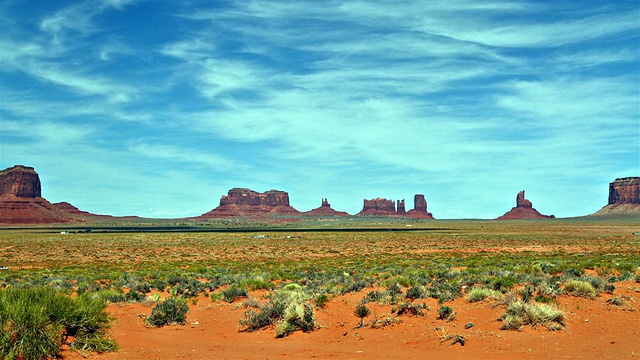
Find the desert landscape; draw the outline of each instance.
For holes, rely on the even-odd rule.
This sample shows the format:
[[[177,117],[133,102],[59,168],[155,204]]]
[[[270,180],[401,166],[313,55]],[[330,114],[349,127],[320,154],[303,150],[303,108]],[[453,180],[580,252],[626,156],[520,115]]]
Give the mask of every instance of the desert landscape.
[[[359,358],[536,359],[615,359],[640,357],[640,233],[637,221],[639,178],[618,179],[610,184],[609,203],[594,215],[560,220],[537,212],[521,191],[516,198],[516,206],[498,220],[434,220],[422,195],[416,195],[414,210],[397,210],[393,201],[382,199],[364,200],[363,213],[355,215],[334,211],[326,198],[320,208],[303,213],[289,206],[287,192],[275,191],[262,194],[246,189],[231,189],[217,208],[199,217],[165,220],[94,215],[66,203],[51,204],[41,196],[41,181],[33,168],[18,166],[2,171],[0,254],[2,260],[0,309],[6,334],[0,349],[6,358],[127,359],[260,359],[285,357],[351,359]],[[41,341],[26,324],[21,327],[13,309],[22,295],[45,304],[69,301],[76,314],[44,316],[43,321],[71,321],[53,331],[52,350],[35,356],[28,344]]]
[[[25,1],[0,1],[0,360],[416,359],[501,360],[640,359],[640,1],[425,0],[196,0],[182,1],[104,0]]]

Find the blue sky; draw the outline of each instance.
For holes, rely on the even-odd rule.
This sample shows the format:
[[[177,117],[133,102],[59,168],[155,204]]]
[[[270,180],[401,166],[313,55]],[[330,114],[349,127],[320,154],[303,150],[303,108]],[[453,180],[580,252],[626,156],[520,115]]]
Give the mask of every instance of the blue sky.
[[[0,3],[0,162],[2,169],[17,164],[32,165],[41,176],[44,197],[53,202],[66,201],[93,213],[155,217],[197,216],[217,206],[220,198],[232,187],[246,187],[259,191],[274,189],[289,191],[291,204],[302,212],[317,207],[326,196],[335,209],[356,213],[361,210],[363,198],[405,199],[411,209],[414,194],[423,193],[435,218],[495,218],[514,206],[517,192],[524,189],[538,211],[562,217],[590,214],[607,204],[608,183],[619,177],[640,176],[640,4],[636,1],[285,1],[161,1],[105,0],[84,1],[6,0]]]

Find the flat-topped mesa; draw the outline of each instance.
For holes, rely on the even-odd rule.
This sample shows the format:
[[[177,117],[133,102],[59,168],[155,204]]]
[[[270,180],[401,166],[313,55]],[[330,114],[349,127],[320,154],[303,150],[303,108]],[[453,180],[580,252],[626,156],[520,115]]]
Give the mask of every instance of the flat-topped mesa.
[[[640,204],[640,177],[628,177],[624,178],[618,178],[609,185],[609,194],[608,205],[621,204]]]
[[[21,165],[15,165],[13,167],[0,171],[0,196],[7,195],[12,195],[21,198],[34,198],[41,197],[41,183],[38,175],[35,171],[33,167],[29,167]]]
[[[289,204],[289,196],[287,192],[276,190],[271,190],[261,193],[245,188],[234,188],[229,190],[227,195],[220,198],[220,206],[200,216],[205,218],[216,217],[227,217],[260,216],[270,214],[296,215],[300,213]]]
[[[618,178],[613,182],[609,184],[609,191],[608,204],[591,216],[622,217],[631,217],[635,218],[640,217],[640,177],[627,177],[625,178]]]
[[[403,199],[397,201],[397,214],[401,215],[406,214],[405,204],[405,200]]]
[[[349,214],[345,212],[341,211],[334,210],[331,206],[326,198],[323,198],[322,201],[321,206],[319,207],[303,213],[304,215],[313,216],[349,216]]]
[[[515,220],[536,219],[540,219],[555,218],[555,215],[544,215],[539,213],[536,209],[532,207],[532,203],[525,198],[525,190],[518,192],[516,199],[516,207],[514,207],[509,211],[503,215],[497,218],[496,220]]]
[[[364,198],[363,209],[358,215],[380,215],[384,216],[389,215],[396,215],[396,210],[395,201],[388,199],[378,198],[368,200]]]
[[[406,213],[411,217],[430,219],[434,219],[431,213],[427,212],[427,202],[423,194],[416,194],[414,197],[414,208]]]
[[[239,205],[262,206],[277,206],[281,205],[285,206],[289,206],[289,196],[287,192],[276,190],[270,190],[264,193],[260,193],[246,188],[234,188],[228,191],[228,195],[222,197],[220,201],[220,206],[232,204]]]

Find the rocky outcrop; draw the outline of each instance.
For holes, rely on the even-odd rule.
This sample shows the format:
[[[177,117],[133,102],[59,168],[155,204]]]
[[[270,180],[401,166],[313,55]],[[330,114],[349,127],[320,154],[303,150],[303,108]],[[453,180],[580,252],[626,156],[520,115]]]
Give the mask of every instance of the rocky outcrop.
[[[360,215],[376,215],[383,216],[396,215],[396,209],[394,200],[379,198],[369,200],[365,199],[363,205],[363,210],[357,214]]]
[[[509,211],[503,215],[497,218],[497,220],[515,220],[538,219],[542,219],[555,218],[555,215],[542,215],[533,207],[531,202],[525,198],[525,191],[523,190],[517,194],[516,201],[516,206]]]
[[[287,192],[276,190],[271,190],[264,193],[260,193],[246,188],[235,188],[228,191],[228,195],[222,197],[218,207],[200,216],[202,218],[237,217],[251,217],[269,215],[297,215],[301,213],[289,205],[289,196]]]
[[[609,191],[608,204],[591,216],[604,216],[611,217],[615,216],[626,217],[640,217],[640,177],[628,177],[624,178],[618,178],[613,182],[609,184]]]
[[[396,213],[399,215],[403,215],[406,214],[405,201],[404,199],[397,201],[397,209]]]
[[[621,204],[640,204],[640,177],[628,177],[626,178],[619,178],[617,179],[609,185],[609,196],[608,205]]]
[[[304,213],[304,215],[313,216],[349,216],[349,214],[345,212],[341,211],[337,211],[333,209],[326,198],[323,198],[322,201],[321,206]]]
[[[19,165],[0,171],[0,223],[5,224],[30,224],[53,223],[67,222],[76,220],[75,217],[61,210],[41,197],[41,185],[39,177],[33,168],[20,165]]]
[[[0,171],[0,196],[9,194],[21,198],[32,198],[41,197],[41,185],[39,177],[34,168],[21,165],[17,165],[10,168]]]
[[[427,211],[427,202],[423,194],[416,194],[414,197],[414,208],[408,211],[407,215],[414,218],[434,219],[433,215]]]

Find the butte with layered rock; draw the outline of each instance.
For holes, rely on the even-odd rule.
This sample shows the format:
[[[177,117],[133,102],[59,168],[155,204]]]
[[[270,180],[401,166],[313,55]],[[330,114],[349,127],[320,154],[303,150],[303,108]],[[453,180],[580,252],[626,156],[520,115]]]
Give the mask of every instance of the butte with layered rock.
[[[287,192],[276,190],[271,190],[261,193],[245,188],[235,188],[228,191],[228,195],[221,197],[219,206],[212,210],[200,216],[200,218],[216,218],[239,217],[258,217],[268,215],[298,215],[301,213],[289,204],[289,196]]]
[[[627,177],[625,178],[618,178],[613,182],[609,184],[609,191],[608,204],[592,215],[597,216],[640,216],[640,177]]]
[[[74,216],[55,206],[41,196],[41,183],[38,175],[33,168],[21,165],[17,165],[10,168],[0,171],[0,223],[7,224],[50,223],[68,222],[75,220]]]
[[[525,190],[518,192],[516,199],[516,207],[514,207],[509,211],[503,215],[497,218],[496,220],[514,220],[537,219],[542,219],[555,218],[555,215],[542,215],[534,208],[529,200],[525,198]]]
[[[363,203],[363,209],[356,215],[366,215],[385,216],[396,215],[396,210],[395,201],[389,199],[379,198],[373,199],[365,199]]]
[[[433,215],[427,211],[427,202],[423,194],[416,194],[414,197],[414,208],[408,211],[407,216],[414,218],[430,219],[434,219]]]

